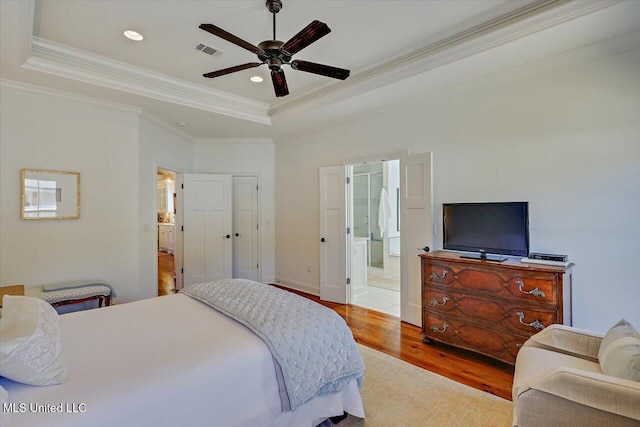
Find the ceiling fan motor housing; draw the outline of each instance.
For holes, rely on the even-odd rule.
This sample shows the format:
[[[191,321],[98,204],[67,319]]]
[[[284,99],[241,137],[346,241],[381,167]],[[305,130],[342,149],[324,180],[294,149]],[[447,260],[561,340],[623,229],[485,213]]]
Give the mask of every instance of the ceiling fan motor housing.
[[[270,69],[279,69],[282,63],[288,63],[291,59],[291,55],[280,49],[284,42],[276,40],[269,40],[261,42],[258,46],[262,52],[258,53],[258,58],[262,61],[267,63]]]
[[[282,4],[281,0],[266,0],[266,5],[268,9],[271,13],[277,13],[281,10],[282,6]]]

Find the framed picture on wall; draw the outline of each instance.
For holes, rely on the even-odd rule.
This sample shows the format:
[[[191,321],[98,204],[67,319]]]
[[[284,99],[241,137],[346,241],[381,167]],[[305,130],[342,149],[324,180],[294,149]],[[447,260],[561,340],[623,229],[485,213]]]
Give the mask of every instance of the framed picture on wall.
[[[80,172],[75,172],[29,169],[21,169],[21,219],[27,220],[42,219],[76,219],[80,217]]]

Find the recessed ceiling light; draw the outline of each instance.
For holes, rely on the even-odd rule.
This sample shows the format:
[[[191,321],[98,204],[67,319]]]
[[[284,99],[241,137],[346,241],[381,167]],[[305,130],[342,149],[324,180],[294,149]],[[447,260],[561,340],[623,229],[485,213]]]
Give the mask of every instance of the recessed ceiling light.
[[[125,30],[123,33],[125,37],[126,37],[131,40],[136,41],[142,41],[144,38],[141,34],[135,31],[131,30]]]
[[[259,83],[263,81],[263,78],[260,76],[255,75],[257,76],[252,76],[250,79],[252,82]]]

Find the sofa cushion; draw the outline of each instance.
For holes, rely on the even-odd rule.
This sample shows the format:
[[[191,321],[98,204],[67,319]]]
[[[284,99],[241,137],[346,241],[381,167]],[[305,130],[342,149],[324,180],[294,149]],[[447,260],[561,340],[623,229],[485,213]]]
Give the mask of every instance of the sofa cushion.
[[[553,324],[532,336],[525,344],[526,347],[537,347],[581,358],[598,363],[598,353],[602,339],[604,335],[594,332],[558,324]]]
[[[513,389],[513,401],[516,401],[518,395],[523,391],[529,388],[530,384],[537,378],[550,372],[559,367],[568,368],[573,368],[596,373],[602,374],[602,371],[598,363],[593,362],[561,353],[540,348],[532,347],[523,347],[518,353],[515,370]]]
[[[621,378],[640,382],[640,333],[628,322],[623,318],[606,333],[601,343],[598,355],[601,368],[605,374]]]

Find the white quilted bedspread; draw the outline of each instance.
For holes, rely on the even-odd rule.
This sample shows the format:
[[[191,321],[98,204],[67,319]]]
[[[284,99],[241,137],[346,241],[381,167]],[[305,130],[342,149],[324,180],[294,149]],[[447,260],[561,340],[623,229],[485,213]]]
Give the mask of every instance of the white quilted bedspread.
[[[356,378],[361,386],[364,375],[364,365],[350,330],[344,321],[336,312],[310,300],[272,286],[244,279],[226,279],[213,282],[192,285],[181,290],[185,294],[203,302],[248,327],[264,341],[271,351],[280,385],[283,411],[294,410],[315,396],[340,392],[348,382]]]

